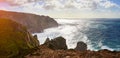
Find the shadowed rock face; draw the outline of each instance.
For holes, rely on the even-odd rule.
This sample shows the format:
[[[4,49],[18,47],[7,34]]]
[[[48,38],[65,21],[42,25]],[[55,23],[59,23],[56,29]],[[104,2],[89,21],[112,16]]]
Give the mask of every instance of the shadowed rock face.
[[[15,57],[18,58],[22,57],[27,54],[31,52],[34,48],[39,46],[39,43],[37,39],[30,35],[28,31],[27,31],[25,27],[20,24],[17,23],[13,21],[8,19],[4,19],[0,18],[0,58],[10,58],[11,56],[11,58]]]
[[[78,42],[76,47],[75,50],[82,51],[86,51],[87,49],[87,44],[83,42]]]
[[[58,24],[54,19],[47,16],[42,16],[33,14],[25,13],[16,12],[4,11],[0,11],[0,18],[4,18],[11,19],[17,22],[18,23],[22,24],[22,25],[26,26],[29,32],[34,33],[42,32],[43,30],[44,29],[52,27],[54,27],[58,26]]]
[[[51,39],[47,38],[44,45],[51,49],[56,50],[62,49],[65,50],[67,49],[66,40],[62,37],[57,37],[57,38],[50,40]]]

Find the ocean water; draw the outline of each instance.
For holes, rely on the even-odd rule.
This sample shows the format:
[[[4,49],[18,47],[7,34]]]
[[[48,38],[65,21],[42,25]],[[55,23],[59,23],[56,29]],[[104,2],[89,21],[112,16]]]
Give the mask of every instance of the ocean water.
[[[53,39],[53,38],[61,36],[65,38],[67,43],[66,43],[69,49],[70,48],[75,48],[77,43],[77,42],[82,41],[86,43],[88,47],[88,50],[93,50],[95,51],[103,49],[108,49],[112,51],[114,50],[119,51],[120,51],[120,19],[116,19],[110,18],[111,19],[106,19],[100,18],[102,19],[55,19],[59,24],[59,26],[54,28],[45,29],[43,33],[34,33],[38,35],[38,38],[40,42],[40,44],[43,44],[47,37],[51,38],[49,39]]]

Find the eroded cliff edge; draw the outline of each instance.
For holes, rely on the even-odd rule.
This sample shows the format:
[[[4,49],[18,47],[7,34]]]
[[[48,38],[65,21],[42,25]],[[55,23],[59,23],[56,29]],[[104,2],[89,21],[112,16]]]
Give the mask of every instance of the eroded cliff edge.
[[[15,12],[10,11],[6,11],[0,10],[0,18],[5,18],[10,19],[17,22],[18,23],[19,23],[27,27],[28,31],[32,33],[37,33],[41,32],[45,29],[47,28],[54,27],[58,26],[58,24],[54,19],[49,17],[50,16],[46,16],[40,15],[42,16],[39,15],[27,13]]]

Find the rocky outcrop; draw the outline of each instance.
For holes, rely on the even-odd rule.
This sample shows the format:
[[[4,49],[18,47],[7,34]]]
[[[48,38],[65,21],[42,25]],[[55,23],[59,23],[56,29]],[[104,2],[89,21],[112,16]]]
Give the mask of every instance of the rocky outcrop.
[[[42,16],[33,14],[25,13],[16,12],[6,11],[0,11],[0,18],[4,18],[11,19],[17,22],[18,23],[19,23],[27,27],[28,31],[32,33],[38,33],[43,31],[43,29],[50,28],[50,27],[54,27],[58,26],[58,24],[54,19],[47,16]]]
[[[87,44],[83,42],[78,42],[76,47],[75,50],[82,51],[86,51],[87,49]]]
[[[61,49],[66,50],[67,49],[66,40],[62,37],[57,37],[57,38],[50,40],[51,39],[47,38],[44,44],[42,45],[46,46],[51,49],[56,50],[60,50]]]
[[[48,37],[44,43],[46,43],[50,42],[50,39]]]
[[[17,23],[13,21],[8,19],[4,19],[0,18],[0,58],[15,58],[13,57],[17,58],[21,58],[31,52],[37,47],[39,46],[39,42],[35,36],[35,38],[32,36],[31,35],[26,29],[26,27],[22,26],[22,25]]]
[[[34,39],[33,44],[36,44],[33,46],[39,46],[40,44],[39,40],[38,39],[37,35],[34,35],[33,38]]]

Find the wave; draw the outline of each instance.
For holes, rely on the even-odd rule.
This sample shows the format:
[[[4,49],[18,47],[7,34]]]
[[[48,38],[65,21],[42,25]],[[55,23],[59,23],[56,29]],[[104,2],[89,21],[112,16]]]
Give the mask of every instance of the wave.
[[[77,47],[76,46],[77,42],[81,41],[85,42],[88,46],[88,50],[94,50],[96,51],[100,49],[108,49],[113,51],[114,49],[111,48],[106,45],[103,44],[104,41],[103,36],[101,33],[101,31],[99,31],[104,29],[108,29],[107,28],[105,25],[101,24],[95,24],[96,22],[88,20],[76,20],[60,19],[56,19],[56,20],[60,25],[59,27],[53,28],[45,29],[43,33],[34,33],[38,35],[38,38],[41,44],[43,44],[47,37],[51,38],[49,39],[53,39],[53,38],[61,36],[65,38],[67,43],[65,44],[67,44],[69,49]],[[99,29],[101,29],[99,30],[97,30],[97,28]]]

